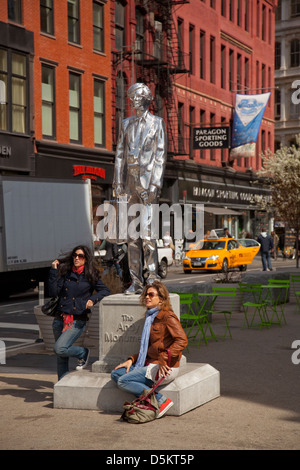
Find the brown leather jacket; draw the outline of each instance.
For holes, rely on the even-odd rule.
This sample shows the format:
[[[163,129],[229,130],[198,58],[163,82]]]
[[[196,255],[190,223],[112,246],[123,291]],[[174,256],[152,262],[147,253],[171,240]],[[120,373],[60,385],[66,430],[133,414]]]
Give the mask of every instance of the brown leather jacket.
[[[177,317],[174,312],[166,310],[161,310],[155,318],[151,326],[148,349],[146,360],[147,363],[153,363],[165,365],[168,364],[168,354],[166,350],[169,349],[171,356],[171,367],[179,367],[179,363],[182,355],[182,352],[188,343],[186,335]],[[138,354],[134,354],[131,358],[134,364],[137,360]]]

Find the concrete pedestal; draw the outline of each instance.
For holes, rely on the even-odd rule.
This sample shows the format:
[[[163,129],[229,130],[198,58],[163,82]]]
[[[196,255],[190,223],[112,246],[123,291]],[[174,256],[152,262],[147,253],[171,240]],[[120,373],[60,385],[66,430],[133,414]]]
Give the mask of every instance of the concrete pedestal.
[[[136,295],[115,294],[104,298],[101,302],[99,312],[99,360],[94,363],[92,367],[93,372],[110,372],[117,365],[121,363],[133,354],[139,352],[141,336],[145,319],[145,314],[146,308],[140,305],[140,296]],[[170,294],[170,298],[173,310],[176,315],[180,318],[180,303],[178,294]]]
[[[114,367],[124,361],[131,355],[139,351],[141,336],[145,318],[145,308],[139,304],[139,296],[132,295],[116,294],[105,298],[101,301],[99,309],[99,360],[92,364],[92,371],[84,370],[71,373],[62,378],[54,387],[54,408],[63,408],[100,410],[108,412],[122,412],[122,406],[125,401],[133,401],[133,396],[118,389],[110,374]],[[187,363],[184,355],[181,360],[179,374],[174,381],[160,388],[163,394],[174,402],[174,406],[170,409],[168,414],[179,416],[219,396],[220,392],[220,373],[209,364]],[[180,318],[180,303],[178,294],[170,294],[171,303],[175,314]]]
[[[83,370],[79,372],[70,373],[58,382],[54,387],[54,408],[101,410],[107,412],[115,412],[122,413],[122,406],[125,401],[132,401],[134,396],[118,389],[114,381],[110,379],[110,374],[104,373],[95,373]],[[160,391],[174,402],[174,405],[167,414],[175,416],[179,416],[211,400],[220,396],[220,375],[218,371],[208,364],[188,363],[180,369],[180,373],[174,381],[164,386],[159,387]]]

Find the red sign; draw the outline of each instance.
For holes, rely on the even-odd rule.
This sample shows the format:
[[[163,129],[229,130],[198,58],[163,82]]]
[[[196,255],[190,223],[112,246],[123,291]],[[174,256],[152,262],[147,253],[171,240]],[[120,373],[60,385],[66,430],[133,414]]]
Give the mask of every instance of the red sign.
[[[74,171],[73,176],[76,176],[81,175],[83,180],[84,179],[90,179],[97,180],[97,176],[98,177],[105,179],[105,169],[96,167],[80,165],[74,165],[73,168]]]

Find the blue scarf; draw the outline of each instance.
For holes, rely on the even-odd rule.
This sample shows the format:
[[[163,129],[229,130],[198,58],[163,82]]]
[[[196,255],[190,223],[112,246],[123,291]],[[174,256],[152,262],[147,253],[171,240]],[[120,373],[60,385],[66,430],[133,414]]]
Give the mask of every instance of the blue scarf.
[[[155,308],[147,310],[146,314],[146,318],[143,329],[142,334],[139,354],[135,367],[136,368],[144,367],[147,353],[151,326],[157,314],[159,313],[160,309],[161,308]]]

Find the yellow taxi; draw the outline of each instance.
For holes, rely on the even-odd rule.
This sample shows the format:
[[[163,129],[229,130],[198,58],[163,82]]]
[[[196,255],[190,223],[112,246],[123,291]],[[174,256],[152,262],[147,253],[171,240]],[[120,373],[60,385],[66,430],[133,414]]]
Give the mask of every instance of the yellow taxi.
[[[256,240],[250,239],[218,238],[214,239],[208,238],[197,242],[186,254],[183,260],[183,269],[184,273],[189,274],[193,270],[210,270],[227,272],[229,269],[238,268],[242,271],[246,270],[248,264],[251,264],[254,258],[260,249],[260,245]]]

